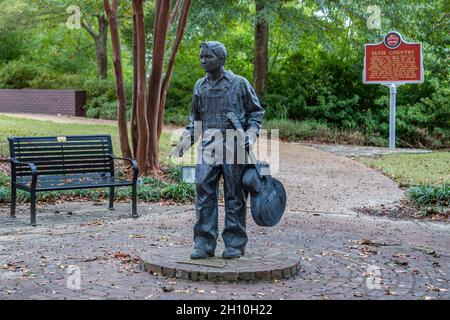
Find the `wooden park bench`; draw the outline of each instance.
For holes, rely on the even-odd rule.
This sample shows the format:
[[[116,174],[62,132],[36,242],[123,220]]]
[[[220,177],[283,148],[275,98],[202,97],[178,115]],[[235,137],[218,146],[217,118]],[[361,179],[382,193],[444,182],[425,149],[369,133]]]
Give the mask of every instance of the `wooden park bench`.
[[[11,216],[15,217],[17,194],[17,188],[31,193],[31,224],[36,227],[36,193],[46,191],[95,188],[102,188],[106,187],[110,188],[109,199],[109,209],[113,210],[114,194],[114,187],[132,186],[132,217],[137,217],[137,187],[138,169],[137,162],[132,159],[114,157],[110,135],[87,135],[85,136],[45,137],[9,137],[11,169]],[[114,160],[123,160],[131,162],[134,171],[132,180],[122,179],[115,176]]]

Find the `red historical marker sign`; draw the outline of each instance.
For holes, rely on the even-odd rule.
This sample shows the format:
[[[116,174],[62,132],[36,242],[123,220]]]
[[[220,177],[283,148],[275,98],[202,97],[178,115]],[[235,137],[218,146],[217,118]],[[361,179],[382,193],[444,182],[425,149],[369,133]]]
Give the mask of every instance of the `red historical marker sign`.
[[[404,42],[400,34],[396,32],[389,32],[385,37],[384,41],[378,44],[365,44],[365,52],[363,78],[363,83],[370,84],[395,84],[420,83],[424,82],[422,47],[421,43],[410,43]]]

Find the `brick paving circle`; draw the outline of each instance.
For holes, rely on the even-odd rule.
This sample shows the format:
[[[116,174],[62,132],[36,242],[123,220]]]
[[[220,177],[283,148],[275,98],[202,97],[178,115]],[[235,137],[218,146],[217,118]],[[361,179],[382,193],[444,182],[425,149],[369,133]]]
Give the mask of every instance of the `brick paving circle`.
[[[141,269],[155,275],[161,275],[167,277],[195,281],[233,282],[264,281],[270,281],[286,279],[296,275],[299,271],[301,258],[297,251],[282,244],[278,244],[275,248],[267,248],[259,245],[253,248],[244,256],[237,259],[227,260],[217,256],[203,260],[192,260],[188,257],[193,247],[184,246],[167,248],[156,248],[141,255],[140,260],[140,265]],[[279,249],[284,246],[284,250]]]

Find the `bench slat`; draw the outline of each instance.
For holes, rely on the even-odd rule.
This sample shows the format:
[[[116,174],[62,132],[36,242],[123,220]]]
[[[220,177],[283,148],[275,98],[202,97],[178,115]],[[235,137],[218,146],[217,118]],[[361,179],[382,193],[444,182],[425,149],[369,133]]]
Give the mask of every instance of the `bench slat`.
[[[110,170],[109,168],[104,170],[94,169],[89,170],[87,169],[71,170],[70,173],[88,173],[103,172],[107,172]],[[53,170],[51,171],[47,171],[44,173],[41,174],[51,175],[54,175],[63,174],[67,171]],[[21,173],[17,173],[17,176],[29,176],[30,174],[30,172],[27,173],[23,172]]]
[[[85,160],[87,161],[91,159],[94,160],[100,160],[109,161],[109,157],[105,157],[105,154],[102,154],[98,155],[82,155],[68,156],[64,155],[64,161],[80,160],[81,161]],[[32,160],[37,161],[47,161],[62,160],[62,158],[60,154],[57,155],[49,156],[38,157],[38,158],[30,156],[26,157],[20,157],[20,161],[27,162],[32,162]]]
[[[114,186],[131,186],[133,181],[112,177],[102,177],[98,176],[100,177],[81,180],[83,179],[68,179],[65,177],[59,177],[59,179],[51,180],[38,181],[36,190],[39,191],[64,190],[75,189],[94,188]],[[25,179],[18,182],[18,186],[28,188],[30,187],[30,179]]]
[[[24,143],[18,143],[14,145],[14,148],[17,149],[25,147],[31,147],[35,146],[44,147],[61,147],[61,143],[59,142],[28,142]],[[94,146],[99,145],[97,146],[102,146],[107,144],[107,140],[101,141],[96,140],[90,142],[80,141],[66,142],[62,144],[65,146]]]
[[[102,140],[107,141],[109,142],[111,137],[108,135],[85,135],[81,136],[64,136],[68,142],[73,141],[97,141]],[[46,142],[52,142],[57,141],[57,137],[55,136],[44,137],[36,136],[33,136],[29,137],[10,137],[9,139],[15,143],[26,142],[37,142],[41,141]]]
[[[60,152],[58,153],[69,151],[78,151],[76,150],[83,151],[88,150],[107,151],[109,150],[107,146],[80,146],[72,147],[74,146],[68,147],[65,146],[63,147],[60,146],[56,148],[42,147],[29,147],[17,148],[16,151],[19,155],[22,153],[29,152],[33,152],[40,153],[46,151],[47,151]]]
[[[49,171],[67,172],[71,172],[73,170],[92,170],[97,169],[100,171],[107,171],[111,170],[109,165],[99,164],[91,164],[93,165],[85,164],[79,164],[77,165],[70,165],[64,166],[66,165],[50,166],[37,166],[37,171],[38,175],[42,174],[46,174]],[[30,172],[30,168],[28,167],[22,167],[15,172],[20,173],[25,173]]]
[[[77,159],[73,159],[69,160],[63,159],[58,158],[51,161],[45,160],[47,161],[36,160],[33,162],[38,168],[42,166],[58,166],[63,165],[84,164],[102,164],[109,165],[111,160],[103,158],[97,159],[87,159],[83,160]]]
[[[91,151],[70,151],[64,152],[64,155],[74,156],[79,155],[88,155],[99,156],[103,155],[105,157],[109,155],[109,151],[101,151],[93,150]],[[48,152],[36,153],[30,152],[24,153],[20,153],[20,155],[14,157],[20,160],[24,157],[36,157],[36,158],[44,156],[61,156],[61,151],[57,152]]]
[[[75,164],[70,164],[66,165],[62,164],[54,165],[36,165],[38,173],[48,170],[62,170],[60,171],[75,169],[79,169],[84,168],[88,169],[93,168],[110,168],[109,163],[107,164],[99,164],[93,163],[95,164],[83,163],[79,163]],[[17,167],[17,171],[30,171],[30,168],[27,166],[22,166],[18,168]]]
[[[101,177],[111,177],[111,173],[109,172],[96,172],[94,173],[73,174],[55,175],[44,175],[39,177],[39,181],[47,181],[65,179],[97,179]],[[18,177],[18,182],[23,181],[27,181],[31,179],[31,177],[29,176]]]

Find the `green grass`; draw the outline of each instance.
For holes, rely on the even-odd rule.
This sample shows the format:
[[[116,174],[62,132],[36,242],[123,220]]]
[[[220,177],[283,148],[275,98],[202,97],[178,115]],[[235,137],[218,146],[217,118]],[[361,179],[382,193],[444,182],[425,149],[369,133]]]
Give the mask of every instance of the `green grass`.
[[[450,212],[449,208],[450,198],[450,152],[434,152],[426,154],[396,154],[388,155],[377,158],[362,158],[360,161],[372,167],[382,171],[393,179],[402,187],[408,187],[407,195],[418,208],[419,212],[424,215],[442,214],[447,216]]]
[[[76,135],[103,134],[107,134],[112,136],[113,146],[114,153],[119,156],[121,155],[118,132],[118,127],[111,125],[103,125],[63,123],[59,123],[51,121],[43,121],[4,116],[0,114],[0,156],[7,156],[9,153],[9,148],[7,140],[7,137],[12,136],[53,136]],[[171,147],[170,144],[170,135],[164,132],[161,137],[161,146],[162,160],[165,161]]]
[[[43,121],[11,117],[4,116],[0,115],[0,155],[9,155],[9,148],[7,140],[7,137],[12,136],[53,136],[76,135],[103,134],[108,134],[112,136],[114,152],[118,155],[120,155],[120,151],[118,133],[117,127],[109,125],[76,124],[58,123],[51,121]]]
[[[359,160],[369,166],[380,170],[389,176],[401,186],[405,187],[423,185],[429,185],[436,186],[450,183],[450,152],[435,152],[426,154],[395,154],[383,156],[379,158],[363,158]]]

